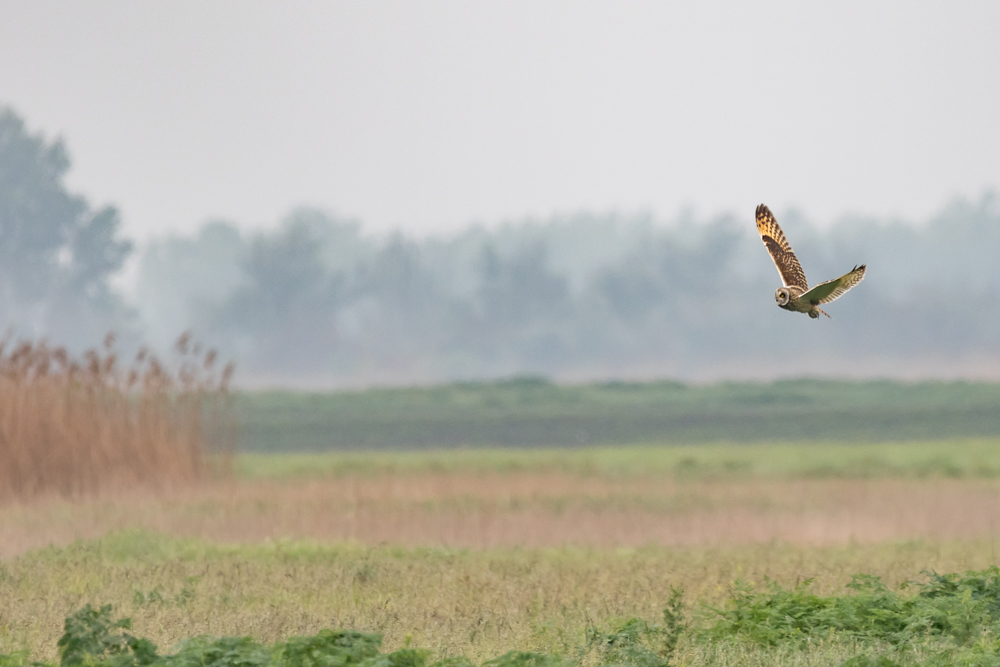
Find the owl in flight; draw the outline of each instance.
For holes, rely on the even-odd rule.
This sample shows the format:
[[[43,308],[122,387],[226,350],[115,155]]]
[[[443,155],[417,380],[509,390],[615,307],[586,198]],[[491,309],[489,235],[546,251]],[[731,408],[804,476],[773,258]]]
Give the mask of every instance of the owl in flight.
[[[756,225],[761,238],[777,268],[784,285],[776,290],[775,297],[778,306],[789,311],[809,313],[810,318],[818,318],[820,313],[831,317],[817,306],[834,301],[863,280],[867,268],[864,264],[857,266],[848,273],[836,279],[821,283],[809,289],[803,269],[772,213],[765,205],[761,203],[756,210]]]

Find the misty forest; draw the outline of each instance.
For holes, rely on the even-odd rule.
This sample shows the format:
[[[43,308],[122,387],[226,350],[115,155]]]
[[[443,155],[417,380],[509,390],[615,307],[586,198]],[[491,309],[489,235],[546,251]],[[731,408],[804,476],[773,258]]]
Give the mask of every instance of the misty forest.
[[[1000,374],[1000,315],[992,300],[1000,275],[1000,203],[994,194],[949,203],[929,221],[911,221],[848,216],[819,229],[803,211],[775,210],[812,284],[839,276],[858,264],[868,264],[867,279],[848,296],[827,307],[834,320],[814,320],[778,309],[773,299],[780,280],[755,230],[752,209],[709,217],[683,211],[667,220],[650,213],[585,212],[470,227],[455,233],[424,237],[366,232],[363,222],[311,207],[296,208],[266,231],[249,232],[239,221],[209,220],[195,234],[163,236],[140,246],[123,237],[118,210],[72,193],[63,180],[72,163],[63,141],[33,130],[11,109],[0,111],[0,321],[10,337],[41,337],[79,349],[95,345],[112,329],[125,349],[145,342],[163,351],[185,329],[238,363],[238,381],[247,385],[327,387],[422,383],[533,374],[569,381],[597,378],[700,380],[825,375],[848,377],[994,377]]]

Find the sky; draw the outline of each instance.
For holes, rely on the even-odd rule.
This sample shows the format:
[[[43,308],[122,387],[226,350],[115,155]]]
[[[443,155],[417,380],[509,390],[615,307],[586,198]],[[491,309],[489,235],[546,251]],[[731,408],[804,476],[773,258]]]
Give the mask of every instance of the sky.
[[[115,203],[122,212],[125,233],[140,240],[170,232],[188,233],[212,217],[251,227],[270,226],[296,205],[318,206],[362,221],[370,228],[424,234],[456,230],[465,225],[580,211],[649,211],[666,218],[687,207],[702,215],[730,212],[751,216],[761,201],[778,210],[795,207],[820,224],[854,213],[923,221],[956,196],[974,197],[1000,186],[1000,2],[690,2],[314,2],[239,0],[0,0],[0,104],[11,105],[36,130],[65,138],[74,164],[67,182],[95,204]]]

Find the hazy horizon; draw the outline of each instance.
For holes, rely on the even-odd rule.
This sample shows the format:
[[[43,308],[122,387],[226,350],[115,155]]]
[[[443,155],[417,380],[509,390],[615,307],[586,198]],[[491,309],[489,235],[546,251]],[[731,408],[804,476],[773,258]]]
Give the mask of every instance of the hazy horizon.
[[[701,216],[689,210],[664,220],[647,213],[590,212],[425,234],[417,232],[375,233],[357,220],[311,207],[296,207],[263,231],[220,219],[205,223],[190,233],[166,233],[137,244],[128,236],[116,207],[96,204],[66,187],[72,161],[63,142],[36,132],[18,112],[0,107],[0,316],[6,331],[82,351],[116,330],[126,356],[145,343],[163,352],[186,330],[240,365],[240,386],[339,387],[421,384],[539,374],[561,381],[670,378],[699,382],[723,379],[768,379],[803,376],[1000,379],[1000,311],[986,307],[1000,279],[1000,199],[994,190],[975,198],[956,197],[920,225],[869,216],[847,216],[821,227],[795,209],[775,210],[813,284],[841,275],[856,263],[870,266],[866,281],[831,308],[835,320],[818,322],[774,308],[773,289],[781,283],[748,214]]]
[[[185,328],[239,364],[241,383],[340,386],[427,383],[539,373],[561,380],[673,377],[689,381],[822,375],[1000,379],[1000,311],[991,308],[1000,252],[1000,87],[992,84],[1000,58],[1000,4],[978,0],[958,3],[850,2],[818,6],[790,2],[620,3],[307,2],[156,0],[147,2],[44,0],[0,3],[0,324],[28,337],[47,338],[81,350],[115,329],[126,350],[145,341],[162,350]],[[866,281],[829,309],[834,319],[817,322],[775,308],[776,273],[754,229],[753,210],[763,201],[777,214],[813,285],[867,262]]]

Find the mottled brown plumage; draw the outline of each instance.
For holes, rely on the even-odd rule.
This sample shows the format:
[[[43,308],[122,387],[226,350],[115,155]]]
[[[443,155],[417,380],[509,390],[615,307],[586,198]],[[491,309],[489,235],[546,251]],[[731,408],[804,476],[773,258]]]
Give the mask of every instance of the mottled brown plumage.
[[[866,269],[865,265],[855,266],[852,271],[836,279],[821,283],[810,290],[803,270],[784,234],[773,215],[765,205],[761,203],[756,210],[756,225],[761,238],[781,276],[784,286],[776,291],[775,297],[779,307],[795,312],[806,312],[812,318],[817,318],[821,314],[830,316],[816,306],[834,301],[863,280]]]
[[[782,230],[771,212],[765,205],[761,203],[756,210],[756,223],[758,231],[777,268],[785,286],[798,286],[804,291],[808,289],[806,277],[799,261],[793,251]]]

